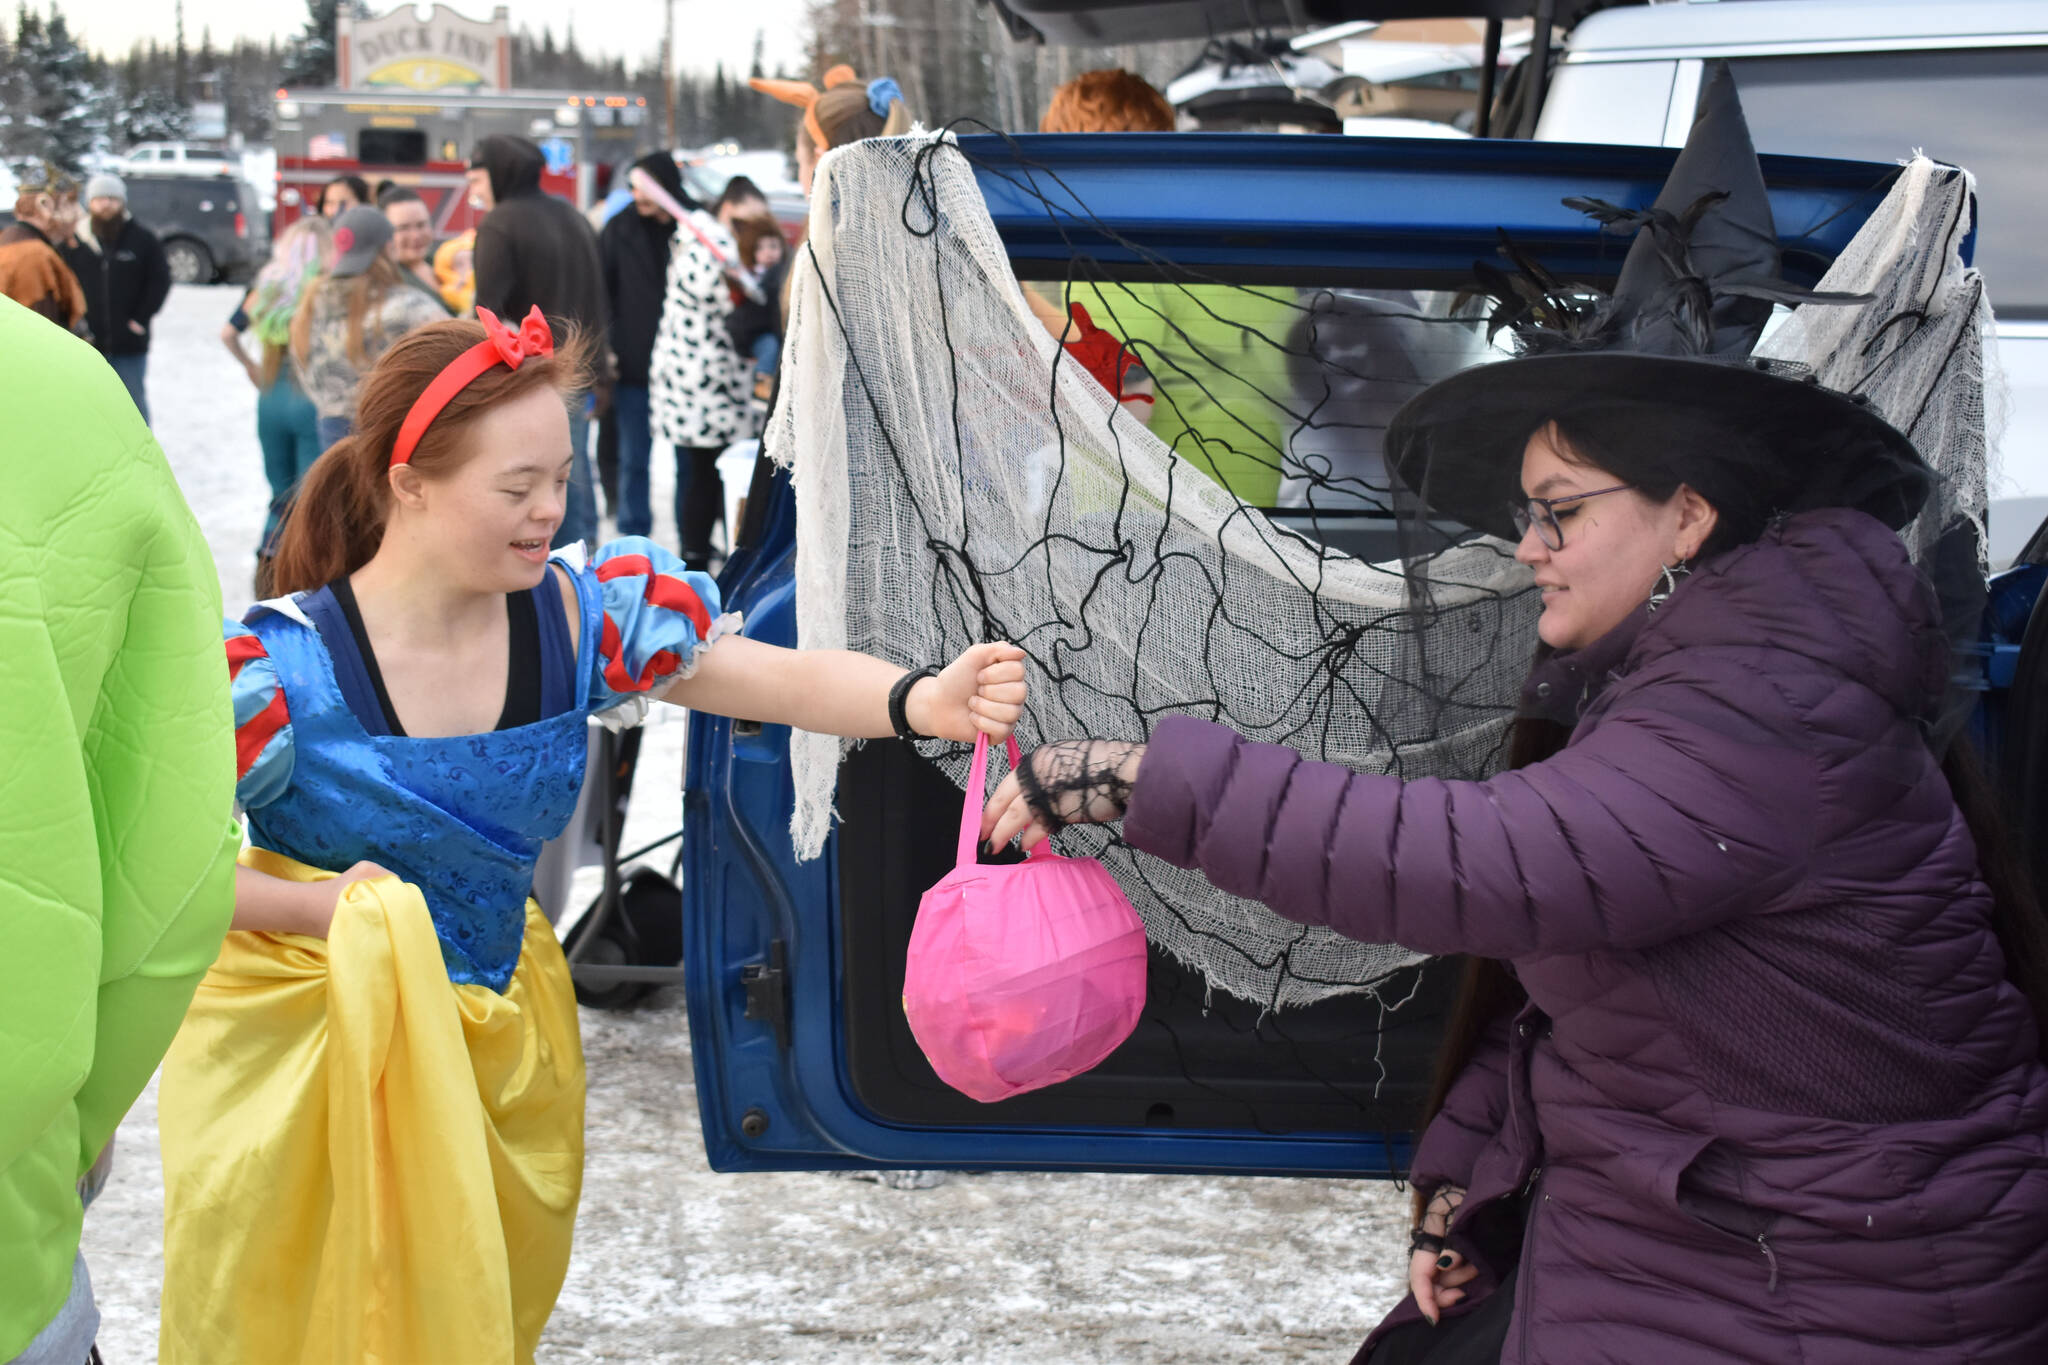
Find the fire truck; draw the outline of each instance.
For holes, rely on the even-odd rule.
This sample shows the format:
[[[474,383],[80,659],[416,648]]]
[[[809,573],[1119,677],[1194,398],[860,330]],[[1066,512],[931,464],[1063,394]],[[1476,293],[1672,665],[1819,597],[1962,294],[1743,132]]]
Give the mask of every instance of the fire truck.
[[[279,89],[276,93],[274,143],[277,154],[277,195],[273,230],[280,230],[304,212],[316,212],[322,186],[339,176],[354,173],[374,185],[387,178],[418,192],[430,208],[437,236],[461,232],[475,224],[465,191],[467,159],[478,141],[489,134],[513,133],[538,142],[547,160],[541,187],[585,209],[602,193],[609,175],[652,148],[645,98],[614,93],[538,92],[402,94],[394,91]]]
[[[475,20],[439,4],[423,13],[407,3],[379,17],[350,5],[338,6],[335,24],[336,88],[277,90],[273,138],[277,155],[276,230],[317,207],[322,186],[341,175],[354,174],[373,184],[387,178],[417,191],[430,207],[437,235],[452,235],[475,225],[465,190],[467,161],[478,140],[493,134],[517,134],[539,143],[546,162],[542,186],[584,209],[607,188],[608,177],[652,146],[645,98],[613,92],[519,90],[513,86],[510,11],[498,5],[488,20]]]

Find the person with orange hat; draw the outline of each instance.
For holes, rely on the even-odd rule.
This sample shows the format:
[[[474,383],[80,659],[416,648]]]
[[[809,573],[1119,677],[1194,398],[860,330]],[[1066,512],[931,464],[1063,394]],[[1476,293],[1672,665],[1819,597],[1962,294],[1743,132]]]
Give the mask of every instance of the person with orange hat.
[[[909,130],[913,121],[896,80],[886,76],[862,83],[852,67],[842,64],[830,68],[823,76],[822,89],[801,81],[759,77],[749,79],[750,87],[804,111],[796,137],[797,178],[805,194],[809,194],[817,162],[824,152],[866,138],[901,135]]]

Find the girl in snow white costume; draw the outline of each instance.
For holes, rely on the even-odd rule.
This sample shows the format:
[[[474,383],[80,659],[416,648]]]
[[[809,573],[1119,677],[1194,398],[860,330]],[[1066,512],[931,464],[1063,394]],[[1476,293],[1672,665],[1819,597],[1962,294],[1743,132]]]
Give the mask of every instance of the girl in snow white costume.
[[[549,556],[571,463],[564,397],[586,387],[583,340],[556,342],[537,310],[515,332],[491,316],[423,326],[387,351],[363,384],[354,434],[329,449],[309,473],[275,561],[278,596],[225,632],[237,727],[238,801],[249,817],[231,932],[164,1065],[160,1104],[166,1211],[161,1360],[179,1362],[530,1360],[565,1275],[581,1180],[584,1073],[570,976],[552,930],[528,892],[538,850],[569,821],[584,776],[586,718],[659,701],[850,736],[1008,734],[1025,697],[1020,650],[975,645],[942,672],[909,673],[867,655],[783,650],[745,639],[720,611],[716,586],[643,538]]]

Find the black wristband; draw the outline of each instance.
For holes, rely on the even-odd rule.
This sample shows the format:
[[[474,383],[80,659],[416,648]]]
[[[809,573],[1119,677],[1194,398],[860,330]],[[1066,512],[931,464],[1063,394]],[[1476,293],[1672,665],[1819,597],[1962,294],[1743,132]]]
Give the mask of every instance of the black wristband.
[[[939,670],[930,666],[906,672],[893,684],[888,697],[888,714],[893,730],[898,738],[908,741],[923,738],[910,726],[907,716],[907,702],[909,694],[919,680],[938,676]]]

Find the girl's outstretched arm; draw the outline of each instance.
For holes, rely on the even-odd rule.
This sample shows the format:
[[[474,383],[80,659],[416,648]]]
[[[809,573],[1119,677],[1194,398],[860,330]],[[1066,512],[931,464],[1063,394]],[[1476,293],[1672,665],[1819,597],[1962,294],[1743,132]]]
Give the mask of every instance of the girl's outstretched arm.
[[[692,676],[668,684],[659,697],[677,705],[738,718],[855,738],[884,738],[894,734],[888,710],[889,693],[906,670],[872,656],[844,651],[786,649],[730,635],[704,651]],[[904,711],[912,729],[921,735],[966,742],[985,732],[995,740],[1007,739],[1021,714],[1026,695],[1023,650],[1008,644],[980,644],[969,647],[937,676],[918,680],[908,694]]]

